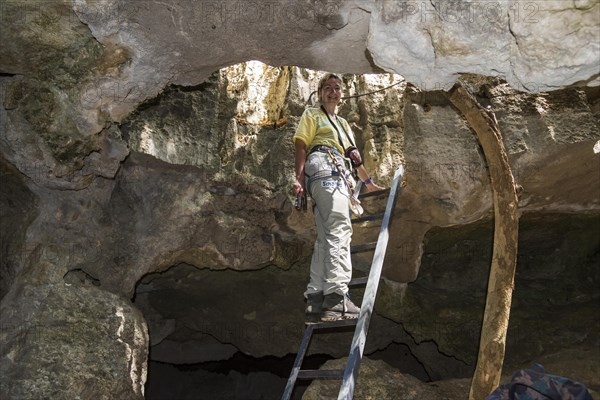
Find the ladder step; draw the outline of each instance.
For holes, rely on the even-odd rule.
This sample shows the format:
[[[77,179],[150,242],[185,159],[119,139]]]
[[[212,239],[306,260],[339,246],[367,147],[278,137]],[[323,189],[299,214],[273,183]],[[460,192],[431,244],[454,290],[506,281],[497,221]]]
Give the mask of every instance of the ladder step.
[[[324,379],[342,379],[344,374],[344,369],[338,370],[302,370],[298,371],[298,375],[297,379],[319,379],[317,378]]]
[[[369,215],[365,216],[356,218],[351,220],[352,223],[359,223],[368,221],[372,221],[379,220],[383,219],[384,214],[382,213],[380,213],[378,214]]]
[[[361,193],[359,196],[359,199],[363,199],[363,198],[380,196],[387,195],[390,193],[390,188],[389,188],[378,191]]]
[[[341,328],[339,327],[355,326],[357,323],[358,319],[345,319],[343,320],[329,321],[321,322],[310,324],[313,330],[322,329]]]
[[[349,287],[357,287],[364,286],[367,284],[368,280],[368,276],[363,277],[357,278],[351,280],[348,284]]]
[[[372,250],[376,248],[377,242],[371,242],[373,243],[358,244],[360,245],[351,246],[351,252],[352,254],[365,251]]]

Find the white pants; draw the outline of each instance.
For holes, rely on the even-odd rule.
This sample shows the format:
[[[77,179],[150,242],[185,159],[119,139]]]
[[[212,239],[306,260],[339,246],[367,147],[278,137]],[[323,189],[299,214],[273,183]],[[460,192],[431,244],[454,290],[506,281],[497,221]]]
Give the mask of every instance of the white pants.
[[[319,152],[312,152],[309,156],[305,166],[305,171],[308,176],[307,183],[308,190],[315,204],[314,213],[317,230],[317,236],[314,246],[314,250],[311,262],[310,279],[305,295],[322,291],[324,295],[335,293],[345,295],[348,291],[348,283],[351,279],[352,269],[350,249],[352,230],[349,209],[349,195],[347,187],[339,176],[332,176],[311,180],[309,185],[309,178],[318,173],[338,172],[328,154]]]

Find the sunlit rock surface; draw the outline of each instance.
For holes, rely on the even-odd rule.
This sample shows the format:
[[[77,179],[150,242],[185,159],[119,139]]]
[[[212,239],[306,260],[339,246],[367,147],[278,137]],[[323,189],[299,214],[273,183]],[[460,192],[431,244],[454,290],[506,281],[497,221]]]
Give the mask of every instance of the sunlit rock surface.
[[[200,84],[216,69],[255,58],[276,65],[296,65],[318,69],[362,73],[386,71],[401,74],[410,82],[424,90],[448,89],[462,73],[503,77],[516,89],[536,92],[556,89],[573,84],[598,85],[598,60],[600,56],[599,3],[593,0],[468,2],[434,1],[430,2],[350,1],[261,1],[187,2],[168,5],[160,2],[123,2],[116,0],[98,1],[5,3],[2,21],[3,45],[0,51],[0,72],[4,73],[2,86],[8,113],[5,145],[12,150],[10,160],[24,170],[32,159],[37,160],[43,173],[33,179],[45,185],[78,188],[88,185],[94,176],[113,176],[123,154],[105,131],[112,123],[119,122],[144,101],[154,97],[170,84],[192,86]]]
[[[368,39],[368,48],[376,64],[387,70],[403,74],[409,81],[426,90],[445,89],[451,87],[457,75],[465,72],[491,76],[502,76],[515,88],[526,91],[545,91],[580,82],[598,86],[598,65],[591,60],[598,60],[600,48],[598,40],[590,41],[591,36],[598,38],[598,19],[600,15],[600,4],[595,0],[569,1],[558,0],[538,1],[455,2],[439,0],[425,1],[376,2],[371,12],[372,23]]]

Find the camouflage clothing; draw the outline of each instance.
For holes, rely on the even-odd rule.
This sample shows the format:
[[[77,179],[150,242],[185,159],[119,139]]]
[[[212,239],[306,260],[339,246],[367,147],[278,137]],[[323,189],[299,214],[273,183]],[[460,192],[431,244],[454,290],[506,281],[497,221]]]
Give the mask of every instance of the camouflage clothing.
[[[530,369],[522,370],[516,372],[509,383],[501,386],[488,396],[485,400],[593,400],[587,389],[584,385],[564,377],[544,373],[544,369],[541,365],[537,364]]]

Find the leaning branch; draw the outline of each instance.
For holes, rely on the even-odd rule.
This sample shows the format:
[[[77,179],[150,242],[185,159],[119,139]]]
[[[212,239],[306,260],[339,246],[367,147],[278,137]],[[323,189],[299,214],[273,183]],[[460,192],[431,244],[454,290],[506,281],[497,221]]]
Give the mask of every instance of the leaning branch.
[[[457,84],[447,95],[452,104],[461,111],[475,132],[482,147],[489,169],[494,202],[494,210],[495,224],[493,254],[489,277],[485,310],[482,326],[477,364],[470,391],[469,400],[481,400],[488,396],[499,384],[505,353],[506,337],[509,319],[517,257],[518,233],[518,202],[515,184],[496,119],[492,112],[484,109],[464,87]]]

